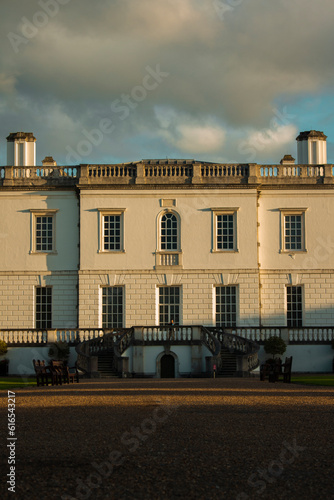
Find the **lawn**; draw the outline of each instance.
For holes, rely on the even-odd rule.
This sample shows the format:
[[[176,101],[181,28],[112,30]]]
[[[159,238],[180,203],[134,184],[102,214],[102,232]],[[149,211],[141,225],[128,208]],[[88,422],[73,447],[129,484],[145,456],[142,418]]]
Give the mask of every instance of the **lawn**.
[[[308,374],[306,375],[296,375],[292,376],[291,381],[293,383],[303,384],[308,385],[329,386],[333,386],[334,388],[334,374]]]
[[[30,386],[35,386],[36,384],[36,379],[32,378],[12,377],[0,377],[0,390],[11,390],[15,388],[20,388]]]

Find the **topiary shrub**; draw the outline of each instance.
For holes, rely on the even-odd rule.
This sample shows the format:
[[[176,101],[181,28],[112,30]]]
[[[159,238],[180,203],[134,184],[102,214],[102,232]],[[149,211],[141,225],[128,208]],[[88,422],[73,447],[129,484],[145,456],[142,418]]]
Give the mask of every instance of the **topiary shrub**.
[[[48,352],[48,356],[53,359],[60,360],[68,360],[70,352],[70,350],[69,345],[65,342],[60,341],[51,345]]]
[[[0,355],[2,355],[6,354],[8,350],[6,342],[5,342],[1,340],[0,341]]]
[[[270,336],[264,343],[264,349],[267,354],[271,354],[274,360],[276,355],[282,355],[285,353],[286,349],[286,344],[284,340],[277,336]]]

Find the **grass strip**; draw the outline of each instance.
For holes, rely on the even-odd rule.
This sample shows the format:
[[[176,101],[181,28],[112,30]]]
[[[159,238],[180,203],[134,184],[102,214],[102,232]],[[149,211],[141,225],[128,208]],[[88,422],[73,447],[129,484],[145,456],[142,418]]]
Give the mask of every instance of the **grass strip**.
[[[19,377],[0,377],[0,390],[11,390],[14,388],[19,388],[31,386],[36,386],[36,379],[31,379]]]
[[[311,375],[292,376],[291,381],[292,383],[296,383],[300,384],[309,385],[330,386],[334,387],[334,375],[330,374],[320,374],[316,375],[310,374]]]

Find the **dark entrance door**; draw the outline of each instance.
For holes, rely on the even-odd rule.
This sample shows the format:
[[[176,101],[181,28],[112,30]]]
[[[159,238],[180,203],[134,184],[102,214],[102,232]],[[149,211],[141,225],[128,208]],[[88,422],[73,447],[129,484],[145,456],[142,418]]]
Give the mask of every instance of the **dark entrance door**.
[[[174,378],[175,376],[175,361],[173,356],[169,354],[167,356],[167,354],[161,357],[161,378]]]

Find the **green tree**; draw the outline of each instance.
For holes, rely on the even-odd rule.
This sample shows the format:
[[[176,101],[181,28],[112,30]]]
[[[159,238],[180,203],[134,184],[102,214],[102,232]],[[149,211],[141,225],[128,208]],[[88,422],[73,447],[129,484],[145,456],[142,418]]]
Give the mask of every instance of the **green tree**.
[[[70,352],[69,345],[65,342],[60,341],[51,345],[48,352],[48,356],[53,359],[60,360],[68,360]]]
[[[271,336],[265,341],[264,345],[264,349],[267,354],[271,354],[274,360],[276,355],[282,355],[285,353],[286,349],[286,344],[284,340],[277,336]]]
[[[5,342],[1,340],[0,341],[0,355],[3,355],[7,353],[7,351],[8,351],[6,342]]]

